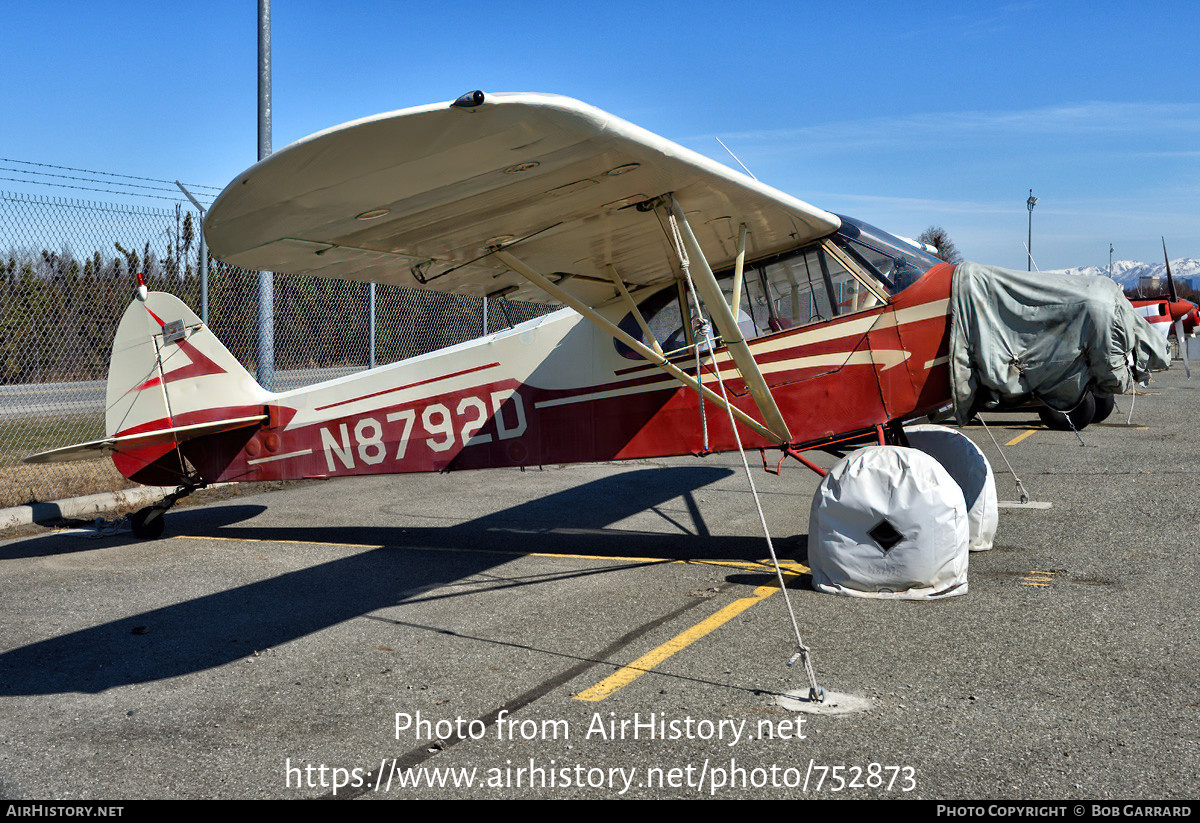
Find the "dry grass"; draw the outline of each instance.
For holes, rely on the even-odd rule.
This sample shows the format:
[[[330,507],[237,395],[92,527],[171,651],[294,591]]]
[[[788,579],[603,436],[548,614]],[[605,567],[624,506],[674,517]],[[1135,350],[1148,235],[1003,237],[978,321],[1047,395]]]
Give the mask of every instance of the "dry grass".
[[[46,502],[134,487],[138,485],[127,480],[119,474],[108,458],[63,464],[35,466],[18,463],[14,465],[5,458],[0,466],[0,508],[23,505],[33,502]]]
[[[123,478],[107,458],[69,463],[40,465],[28,465],[21,462],[22,458],[34,453],[103,437],[103,415],[92,414],[73,417],[36,418],[32,417],[9,419],[0,424],[0,508],[62,499],[128,488],[136,485]]]

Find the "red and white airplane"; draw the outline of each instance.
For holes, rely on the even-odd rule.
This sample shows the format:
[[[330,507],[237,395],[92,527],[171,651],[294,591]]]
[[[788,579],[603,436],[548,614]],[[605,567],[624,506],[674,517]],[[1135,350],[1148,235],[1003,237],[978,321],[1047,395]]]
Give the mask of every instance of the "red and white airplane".
[[[1187,300],[1180,298],[1173,280],[1164,240],[1163,243],[1168,285],[1168,294],[1162,297],[1147,299],[1136,298],[1130,301],[1136,312],[1144,318],[1166,338],[1174,330],[1187,376],[1190,377],[1186,336],[1192,334],[1200,323],[1200,307]]]
[[[953,400],[950,360],[955,267],[866,224],[823,211],[589,105],[555,95],[472,93],[458,100],[372,117],[312,135],[266,158],[229,184],[209,211],[204,230],[214,255],[244,268],[364,280],[438,291],[562,304],[564,309],[477,340],[317,385],[279,393],[264,390],[187,307],[168,293],[151,293],[132,302],[117,331],[107,388],[107,438],[30,458],[43,462],[110,454],[123,475],[144,484],[180,484],[180,491],[134,517],[135,534],[161,534],[163,512],[179,496],[207,483],[520,466],[732,451],[738,448],[731,417],[745,446],[795,457],[816,469],[802,452],[864,437],[902,443],[904,422],[945,411]],[[1132,352],[1135,373],[1164,366]],[[1093,372],[1080,385],[1115,379]]]

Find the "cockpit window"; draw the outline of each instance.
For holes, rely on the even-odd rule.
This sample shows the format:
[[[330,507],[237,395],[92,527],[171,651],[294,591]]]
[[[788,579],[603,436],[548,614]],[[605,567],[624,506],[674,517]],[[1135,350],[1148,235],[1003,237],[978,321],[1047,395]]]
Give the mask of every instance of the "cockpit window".
[[[735,301],[732,269],[716,273],[727,302],[736,309],[738,327],[745,339],[754,339],[879,306],[883,298],[901,292],[941,260],[910,244],[869,225],[848,217],[840,217],[843,225],[835,234],[796,250],[745,266],[741,291]],[[686,312],[681,311],[681,292],[678,285],[665,288],[639,302],[640,311],[661,347],[668,356],[688,345],[688,335],[683,327]],[[632,314],[627,314],[618,325],[633,337],[646,343],[644,334]],[[617,340],[616,349],[625,357],[636,360],[642,357]]]
[[[896,294],[911,285],[932,267],[942,262],[936,257],[909,243],[858,220],[839,215],[842,225],[832,238],[837,245],[844,249],[873,274],[886,283],[891,294]]]
[[[683,315],[680,305],[678,284],[674,284],[658,291],[638,303],[639,310],[659,346],[668,356],[687,345],[687,336],[683,326]],[[618,324],[619,328],[640,342],[650,345],[640,325],[630,312]],[[642,360],[642,356],[618,339],[614,339],[617,350],[622,356],[629,359]]]
[[[754,329],[747,337],[754,337],[822,321],[875,306],[881,302],[878,296],[848,270],[824,244],[818,243],[769,262],[748,267],[745,276]]]

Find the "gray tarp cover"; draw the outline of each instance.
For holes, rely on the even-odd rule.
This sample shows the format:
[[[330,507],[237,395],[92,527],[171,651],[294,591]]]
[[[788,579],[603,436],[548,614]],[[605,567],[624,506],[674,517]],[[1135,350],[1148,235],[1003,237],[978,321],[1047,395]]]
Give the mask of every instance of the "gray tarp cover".
[[[1145,380],[1149,372],[1169,367],[1169,350],[1166,339],[1137,314],[1116,283],[1103,277],[1028,273],[964,262],[957,267],[952,283],[950,361],[956,416],[964,423],[980,388],[986,387],[1002,395],[1033,395],[1061,411],[1074,407],[1089,386],[1103,393],[1118,394],[1130,390],[1133,380]],[[1133,375],[1128,365],[1127,354],[1133,354]]]

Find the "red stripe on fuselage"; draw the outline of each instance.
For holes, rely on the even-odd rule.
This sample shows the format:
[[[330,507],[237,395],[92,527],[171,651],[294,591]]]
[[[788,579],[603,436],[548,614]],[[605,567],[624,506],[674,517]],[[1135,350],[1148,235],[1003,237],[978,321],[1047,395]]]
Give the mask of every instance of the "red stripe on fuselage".
[[[459,371],[400,386],[390,388],[317,407],[313,411],[320,411],[399,391],[433,383],[471,373],[493,368],[499,366],[498,361],[488,364]]]

